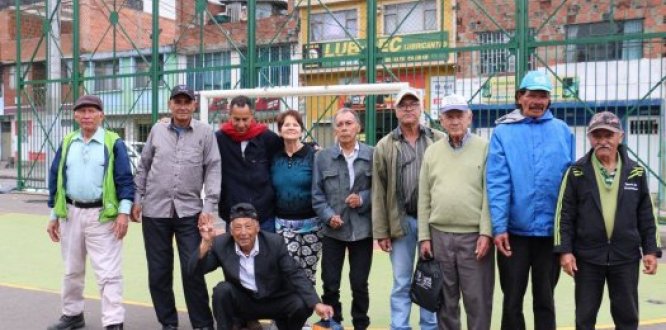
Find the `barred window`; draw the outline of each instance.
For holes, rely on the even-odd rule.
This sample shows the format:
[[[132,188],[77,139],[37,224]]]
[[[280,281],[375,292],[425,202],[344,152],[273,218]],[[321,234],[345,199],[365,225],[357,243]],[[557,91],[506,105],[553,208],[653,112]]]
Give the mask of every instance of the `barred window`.
[[[259,72],[258,83],[260,87],[283,86],[290,86],[291,76],[291,66],[287,63],[282,65],[266,66],[264,64],[260,67]],[[283,45],[285,46],[263,47],[258,48],[259,62],[266,63],[290,60],[290,45]]]
[[[506,46],[498,49],[489,49],[480,51],[480,67],[479,69],[481,74],[506,73],[510,73],[515,72],[515,66],[516,58]],[[477,33],[477,40],[480,45],[499,44],[505,44],[509,42],[515,31],[507,31],[508,34],[503,31],[489,31],[487,32]],[[528,69],[532,70],[534,67],[535,60],[534,56],[530,56],[528,60]],[[534,33],[534,29],[530,29],[530,33]]]
[[[655,135],[659,133],[659,127],[657,119],[642,119],[638,120],[630,120],[630,134],[635,135],[642,135],[644,134]]]
[[[515,72],[515,57],[511,56],[509,50],[505,48],[498,49],[482,50],[480,52],[480,74],[490,74],[500,72]],[[502,31],[494,31],[490,32],[486,32],[478,33],[477,37],[478,37],[479,44],[483,45],[490,44],[503,44],[509,42],[510,37]]]
[[[231,89],[231,68],[224,66],[229,66],[231,62],[230,52],[214,52],[187,56],[187,69],[211,68],[208,70],[195,72],[189,71],[187,75],[187,85],[196,90],[210,90]]]
[[[139,74],[142,73],[148,73],[144,75],[139,75],[135,76],[134,81],[134,88],[151,88],[151,78],[150,71],[152,56],[148,55],[143,56],[145,57],[135,57],[135,73]],[[164,63],[163,56],[159,54],[158,64],[158,68],[162,68]],[[159,85],[163,85],[162,74],[159,74],[158,77]]]
[[[94,61],[93,64],[94,72],[94,76],[97,77],[94,81],[94,91],[114,91],[120,89],[119,80],[115,77],[111,77],[119,74],[119,67],[118,60],[104,60],[102,61]],[[102,77],[108,77],[106,78],[100,78]]]
[[[310,42],[319,42],[331,40],[337,40],[350,39],[350,36],[354,38],[358,37],[357,19],[357,11],[354,9],[350,10],[334,11],[329,14],[328,12],[324,13],[314,14],[310,15]]]
[[[385,5],[383,10],[384,14],[384,35],[412,33],[438,30],[437,17],[437,9],[435,0],[423,0],[397,4]]]
[[[566,51],[566,62],[584,62],[640,59],[643,55],[642,40],[636,39],[634,40],[621,40],[599,43],[572,44],[567,46]],[[568,25],[566,27],[566,38],[569,40],[580,38],[591,38],[615,35],[642,33],[643,29],[643,19],[636,20],[614,21],[605,21],[592,23]]]

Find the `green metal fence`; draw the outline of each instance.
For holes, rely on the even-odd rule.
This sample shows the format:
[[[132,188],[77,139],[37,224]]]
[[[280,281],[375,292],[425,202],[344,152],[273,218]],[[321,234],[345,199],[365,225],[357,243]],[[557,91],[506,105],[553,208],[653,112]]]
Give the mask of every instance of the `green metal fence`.
[[[46,169],[62,136],[73,128],[70,104],[81,94],[97,94],[105,101],[106,125],[134,144],[145,140],[152,123],[169,114],[166,104],[170,87],[184,82],[199,90],[303,86],[406,81],[424,91],[424,121],[437,126],[436,110],[441,97],[454,91],[468,97],[474,111],[474,132],[489,137],[496,119],[514,109],[514,90],[526,70],[542,70],[550,75],[555,86],[551,109],[557,117],[567,121],[576,135],[578,156],[586,152],[585,126],[593,113],[607,109],[620,115],[626,128],[625,142],[631,153],[649,172],[651,190],[659,195],[661,208],[665,208],[666,182],[664,98],[666,21],[659,13],[660,2],[545,0],[481,0],[457,1],[442,0],[360,1],[303,0],[283,1],[152,1],[152,8],[138,8],[141,1],[45,1],[41,34],[38,38],[16,40],[18,101],[18,181],[22,188],[45,188]],[[364,122],[363,139],[371,145],[396,126],[391,95],[330,96],[257,99],[257,117],[270,125],[276,112],[288,108],[299,109],[307,119],[308,138],[325,145],[333,142],[330,114],[343,105],[362,111]],[[228,100],[220,99],[211,101],[209,121],[215,126],[225,120]],[[17,0],[15,6],[18,31],[22,30],[21,16],[25,18],[28,10]],[[63,11],[72,18],[63,22]]]

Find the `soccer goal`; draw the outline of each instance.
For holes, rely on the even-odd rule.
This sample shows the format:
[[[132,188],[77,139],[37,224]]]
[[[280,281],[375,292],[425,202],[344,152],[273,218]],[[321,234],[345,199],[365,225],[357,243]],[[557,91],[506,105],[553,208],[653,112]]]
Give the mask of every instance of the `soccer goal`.
[[[227,120],[230,100],[235,96],[244,95],[254,99],[255,105],[255,118],[276,131],[275,118],[280,111],[291,109],[299,111],[303,117],[305,128],[304,138],[324,146],[330,145],[333,141],[332,115],[341,107],[348,107],[358,111],[365,128],[365,98],[369,95],[376,95],[375,108],[376,112],[375,121],[378,135],[384,130],[384,126],[393,126],[393,97],[401,90],[410,86],[405,82],[396,82],[392,83],[360,84],[289,87],[260,88],[252,89],[216,90],[199,91],[199,119],[215,126]],[[365,140],[366,132],[362,132],[360,139]]]

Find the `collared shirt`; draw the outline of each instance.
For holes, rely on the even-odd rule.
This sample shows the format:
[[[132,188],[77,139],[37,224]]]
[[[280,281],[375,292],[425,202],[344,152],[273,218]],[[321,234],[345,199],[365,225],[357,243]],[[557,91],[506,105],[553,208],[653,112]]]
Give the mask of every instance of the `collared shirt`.
[[[255,241],[252,249],[247,257],[241,250],[237,243],[234,243],[236,253],[239,257],[239,276],[242,286],[251,291],[257,292],[257,287],[256,283],[254,263],[256,255],[259,253],[259,240],[255,236]]]
[[[105,148],[104,144],[105,130],[99,126],[97,130],[87,143],[81,134],[73,138],[67,154],[66,163],[66,174],[67,180],[65,189],[68,198],[80,202],[89,202],[98,201],[102,198],[103,184],[103,180],[105,173]],[[130,200],[122,199],[119,205],[119,213],[129,214],[132,203]]]
[[[469,139],[471,135],[471,134],[468,129],[465,133],[459,146],[456,146],[450,136],[448,136],[448,140],[449,144],[453,149],[455,151],[460,151],[465,145]]]
[[[210,126],[192,118],[189,127],[184,128],[179,135],[172,123],[157,123],[152,128],[143,150],[135,178],[136,188],[135,203],[142,205],[142,212],[145,216],[157,218],[184,217],[193,216],[203,211],[208,213],[212,212],[219,199],[221,172],[221,165],[219,153],[213,131]],[[202,206],[201,194],[202,188],[205,188],[205,198]]]
[[[355,178],[355,173],[353,165],[354,162],[358,156],[359,150],[359,143],[357,142],[356,141],[354,149],[350,155],[346,155],[341,146],[339,144],[338,146],[340,149],[340,153],[344,156],[346,161],[350,179],[349,186],[350,190],[353,187]]]
[[[405,139],[400,127],[397,128],[400,139],[400,143],[398,163],[401,180],[401,188],[400,195],[404,204],[405,210],[409,215],[416,215],[418,204],[418,186],[420,170],[424,153],[427,146],[425,134],[425,129],[419,125],[419,135],[414,146],[409,141]]]

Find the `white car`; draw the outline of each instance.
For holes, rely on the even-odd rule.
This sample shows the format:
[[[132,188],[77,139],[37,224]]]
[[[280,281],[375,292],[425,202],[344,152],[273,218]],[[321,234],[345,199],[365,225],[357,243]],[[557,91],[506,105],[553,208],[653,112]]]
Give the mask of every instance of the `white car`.
[[[138,168],[139,162],[141,158],[141,153],[143,148],[145,144],[144,142],[134,142],[124,141],[126,147],[130,162],[133,176],[135,175]]]

